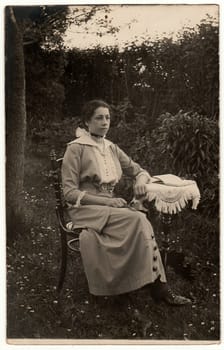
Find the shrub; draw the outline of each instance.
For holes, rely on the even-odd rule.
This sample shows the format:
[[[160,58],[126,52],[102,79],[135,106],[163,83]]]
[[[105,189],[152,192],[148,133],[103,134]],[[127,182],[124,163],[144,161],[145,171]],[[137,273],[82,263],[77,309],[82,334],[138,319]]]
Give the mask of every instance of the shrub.
[[[199,187],[202,193],[201,207],[205,210],[207,214],[214,214],[218,208],[218,192],[219,180],[218,176],[219,170],[219,130],[217,122],[206,117],[196,113],[179,111],[175,116],[168,113],[163,114],[159,118],[160,125],[155,129],[151,136],[151,142],[154,146],[154,161],[155,167],[159,168],[160,173],[171,172],[182,177],[196,180]]]

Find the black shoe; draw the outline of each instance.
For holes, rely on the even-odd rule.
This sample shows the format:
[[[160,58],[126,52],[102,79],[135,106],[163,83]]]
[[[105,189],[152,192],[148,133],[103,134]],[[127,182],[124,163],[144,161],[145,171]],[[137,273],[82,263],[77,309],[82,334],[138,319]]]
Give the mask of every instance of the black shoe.
[[[160,301],[164,301],[165,302],[169,305],[174,306],[183,306],[191,303],[191,300],[188,298],[178,295],[177,295],[169,289],[168,289],[160,299]]]

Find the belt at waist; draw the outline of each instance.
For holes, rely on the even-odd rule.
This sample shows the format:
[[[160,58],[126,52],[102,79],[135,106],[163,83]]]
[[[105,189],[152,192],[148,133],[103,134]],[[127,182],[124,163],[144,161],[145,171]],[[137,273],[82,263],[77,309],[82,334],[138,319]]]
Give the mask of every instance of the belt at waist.
[[[102,195],[113,196],[114,187],[116,187],[110,183],[106,183],[98,184],[97,185],[92,183],[82,183],[84,184],[80,184],[80,190],[85,191],[92,194]]]

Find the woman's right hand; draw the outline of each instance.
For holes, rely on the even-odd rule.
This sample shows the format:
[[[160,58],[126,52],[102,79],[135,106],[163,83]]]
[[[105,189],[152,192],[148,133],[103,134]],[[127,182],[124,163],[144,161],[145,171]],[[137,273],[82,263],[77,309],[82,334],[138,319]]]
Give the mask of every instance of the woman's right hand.
[[[122,198],[107,198],[106,205],[112,207],[121,208],[127,206],[127,204],[126,200],[125,200]]]

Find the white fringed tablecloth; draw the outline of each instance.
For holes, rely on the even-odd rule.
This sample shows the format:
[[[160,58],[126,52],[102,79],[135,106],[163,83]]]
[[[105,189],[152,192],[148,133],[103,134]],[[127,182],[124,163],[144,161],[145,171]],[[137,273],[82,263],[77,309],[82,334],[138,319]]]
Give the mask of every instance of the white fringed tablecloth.
[[[167,214],[175,214],[179,212],[184,208],[185,208],[188,201],[192,201],[192,209],[197,209],[200,199],[200,192],[196,182],[192,180],[184,180],[177,176],[170,174],[163,175],[153,176],[151,183],[146,185],[147,187],[147,192],[144,200],[152,201],[155,200],[155,206],[158,211]]]

